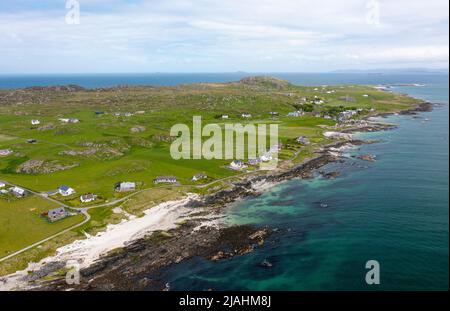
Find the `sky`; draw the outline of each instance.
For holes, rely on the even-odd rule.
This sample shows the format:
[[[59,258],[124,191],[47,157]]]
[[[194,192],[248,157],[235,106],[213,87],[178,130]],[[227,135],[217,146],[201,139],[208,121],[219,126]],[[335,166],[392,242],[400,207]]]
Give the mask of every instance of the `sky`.
[[[0,73],[97,73],[140,72],[322,72],[349,69],[360,70],[386,68],[449,68],[449,0],[199,0],[0,0]]]

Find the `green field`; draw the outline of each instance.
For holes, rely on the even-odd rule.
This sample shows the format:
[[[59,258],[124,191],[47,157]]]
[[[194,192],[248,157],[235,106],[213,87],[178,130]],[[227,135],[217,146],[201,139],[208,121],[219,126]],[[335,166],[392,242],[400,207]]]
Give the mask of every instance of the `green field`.
[[[90,192],[99,196],[100,201],[111,201],[123,195],[114,192],[114,183],[121,181],[138,181],[140,189],[153,188],[153,178],[162,175],[175,175],[181,185],[196,185],[239,174],[225,167],[231,160],[175,160],[170,157],[169,148],[173,138],[168,133],[174,124],[181,123],[192,126],[192,116],[201,116],[203,125],[210,123],[253,123],[257,124],[278,123],[281,142],[290,146],[280,153],[281,160],[290,160],[297,153],[296,163],[312,155],[313,149],[325,141],[323,135],[323,126],[333,126],[336,122],[332,120],[313,116],[315,112],[324,115],[348,108],[365,108],[359,117],[372,113],[391,112],[407,108],[418,103],[414,99],[401,95],[380,91],[368,86],[304,87],[273,79],[259,78],[253,80],[222,84],[200,84],[171,87],[127,87],[92,90],[57,90],[49,88],[41,88],[17,90],[0,90],[0,149],[12,149],[14,154],[0,158],[0,179],[38,191],[51,191],[64,184],[74,188],[78,194],[64,199],[64,203],[74,206],[80,206],[79,195]],[[82,216],[77,216],[52,224],[38,216],[53,206],[43,199],[35,196],[10,202],[0,196],[0,257],[46,237],[80,221]],[[311,147],[303,148],[293,140],[300,135],[306,136],[315,144]],[[310,110],[303,117],[286,117],[287,113],[300,107]],[[195,183],[191,181],[193,174],[205,172],[209,179]],[[60,122],[58,118],[78,118],[81,122],[67,124]],[[98,219],[109,213],[107,208],[95,214]],[[324,101],[320,104],[308,104],[315,96]],[[270,118],[270,111],[277,111],[280,115],[275,121]],[[30,169],[26,164],[36,160],[41,164]],[[251,113],[253,117],[249,120],[242,119],[241,113]],[[31,119],[40,119],[40,125],[31,125]],[[228,120],[221,120],[222,113],[230,116]],[[36,139],[37,143],[28,143],[26,139]],[[127,207],[130,212],[140,213],[131,207]],[[123,116],[129,111],[132,116]],[[352,99],[345,102],[342,97]],[[376,112],[368,112],[373,107]]]
[[[46,218],[39,215],[49,209],[57,207],[55,203],[50,202],[37,196],[30,196],[22,199],[13,199],[11,202],[0,198],[0,257],[5,256],[12,252],[41,240],[73,225],[82,221],[83,215],[77,215],[52,223],[51,224]]]

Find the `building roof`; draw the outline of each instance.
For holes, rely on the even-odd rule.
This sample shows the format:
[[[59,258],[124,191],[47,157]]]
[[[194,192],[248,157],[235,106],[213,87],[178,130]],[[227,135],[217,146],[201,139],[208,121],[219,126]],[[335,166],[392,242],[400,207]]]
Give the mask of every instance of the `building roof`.
[[[66,212],[64,207],[59,207],[61,208],[57,208],[49,210],[48,213],[49,216],[58,215]]]
[[[64,191],[68,191],[70,188],[71,190],[71,188],[65,185],[61,185],[59,188],[59,190]]]

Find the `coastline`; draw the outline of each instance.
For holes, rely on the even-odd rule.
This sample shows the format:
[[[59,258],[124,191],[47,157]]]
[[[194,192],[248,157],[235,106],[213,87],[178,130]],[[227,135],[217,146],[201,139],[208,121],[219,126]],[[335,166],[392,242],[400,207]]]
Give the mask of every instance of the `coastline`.
[[[139,279],[132,289],[148,287],[152,280],[142,276],[150,271],[155,272],[161,268],[194,256],[202,256],[214,260],[218,260],[236,255],[243,255],[264,244],[264,239],[273,233],[271,229],[248,226],[225,226],[220,220],[228,205],[240,199],[256,195],[274,185],[293,178],[310,178],[313,171],[331,162],[339,161],[339,157],[334,154],[335,150],[347,145],[360,145],[374,142],[351,139],[337,142],[327,145],[316,151],[317,156],[293,167],[265,175],[247,178],[243,181],[233,184],[231,189],[225,189],[204,197],[190,196],[179,201],[167,202],[148,209],[145,216],[113,226],[94,237],[78,241],[60,248],[57,255],[42,260],[37,264],[32,264],[26,269],[0,279],[0,288],[13,289],[18,285],[18,289],[26,289],[28,285],[43,276],[50,275],[56,279],[34,284],[37,288],[46,290],[53,289],[61,290],[74,289],[108,289],[113,290],[129,288],[119,276],[120,267],[125,267],[137,253],[148,256],[151,249],[155,255],[137,267],[127,269],[130,278]],[[73,258],[78,259],[83,258],[80,268],[82,277],[90,281],[70,288],[57,271],[65,266],[65,261]],[[342,133],[389,130],[396,126],[371,122],[369,126],[344,129]],[[162,206],[171,205],[174,212],[171,216],[167,214],[160,215],[164,220],[164,225],[151,227],[151,223],[161,219],[157,217]],[[408,115],[432,109],[432,103],[423,103],[414,108],[397,113]],[[163,230],[169,233],[167,237],[163,237],[164,243],[152,240],[152,236],[144,238],[146,233],[158,231]],[[124,228],[140,218],[147,228],[137,227],[114,231],[114,228]],[[231,244],[235,246],[235,253],[225,253],[220,249]],[[114,240],[113,232],[121,232],[125,235],[119,234],[120,240]],[[111,288],[101,288],[102,284],[117,284]],[[14,286],[7,287],[1,281],[6,279]],[[97,241],[98,245],[90,248],[88,241]],[[195,242],[206,240],[205,245],[195,245]],[[20,278],[24,278],[25,288],[20,285]],[[184,224],[176,226],[185,215]],[[163,289],[160,284],[155,284],[155,289]],[[250,237],[259,232],[257,240]],[[31,269],[37,272],[30,275],[27,271]],[[108,251],[114,250],[113,254],[103,255]],[[388,114],[381,114],[376,117],[382,117]],[[81,245],[85,245],[84,253]],[[116,249],[123,246],[121,251]]]

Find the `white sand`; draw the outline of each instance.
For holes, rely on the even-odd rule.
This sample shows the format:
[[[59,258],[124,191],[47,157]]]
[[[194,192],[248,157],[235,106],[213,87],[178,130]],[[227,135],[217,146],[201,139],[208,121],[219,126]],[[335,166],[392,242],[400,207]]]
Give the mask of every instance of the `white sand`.
[[[56,255],[45,258],[38,263],[30,263],[26,269],[7,276],[0,278],[0,290],[12,290],[16,288],[24,289],[29,286],[23,278],[29,271],[38,270],[47,263],[56,261],[61,262],[67,262],[72,260],[76,260],[81,268],[87,267],[97,260],[103,255],[112,250],[126,245],[135,240],[140,238],[153,231],[160,230],[168,230],[176,227],[176,223],[191,213],[193,210],[183,206],[190,200],[199,197],[194,194],[189,194],[186,198],[176,201],[168,201],[146,210],[143,217],[125,220],[118,224],[114,225],[108,225],[105,231],[99,233],[86,239],[81,240],[77,240],[72,243],[57,249]]]

